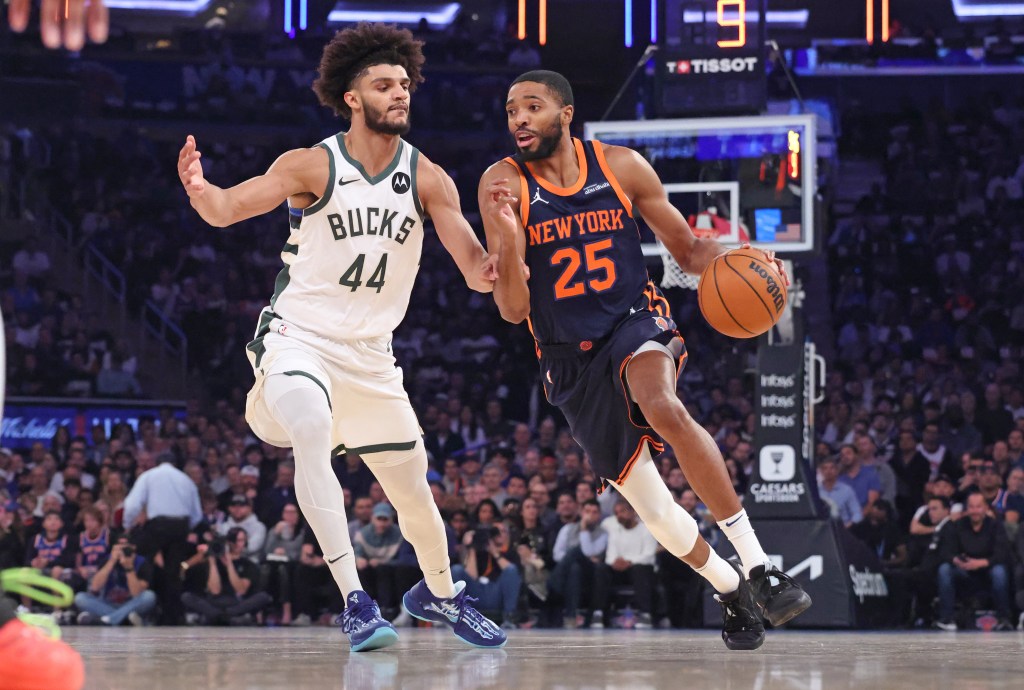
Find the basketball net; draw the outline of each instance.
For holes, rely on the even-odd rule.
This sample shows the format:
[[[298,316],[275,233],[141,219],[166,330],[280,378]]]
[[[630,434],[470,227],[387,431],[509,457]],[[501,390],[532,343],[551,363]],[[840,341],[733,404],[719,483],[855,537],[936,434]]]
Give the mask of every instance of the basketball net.
[[[664,245],[659,241],[659,248],[664,270],[661,282],[661,287],[678,287],[695,291],[698,287],[701,276],[684,271]],[[720,236],[718,231],[713,227],[712,213],[704,211],[697,214],[691,228],[696,238],[705,238],[716,239]]]

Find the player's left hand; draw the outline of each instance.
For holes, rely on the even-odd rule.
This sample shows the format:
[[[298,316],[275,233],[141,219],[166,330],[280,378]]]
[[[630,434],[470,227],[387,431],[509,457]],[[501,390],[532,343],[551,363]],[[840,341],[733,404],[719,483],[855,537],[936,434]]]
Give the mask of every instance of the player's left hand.
[[[494,283],[498,277],[498,254],[488,254],[485,259],[477,268],[477,279],[475,289],[480,292],[492,292]]]
[[[62,47],[72,51],[81,50],[85,43],[86,28],[90,40],[96,43],[104,43],[107,39],[109,31],[109,12],[101,0],[41,0],[40,13],[40,30],[42,41],[47,48],[54,49]],[[10,0],[8,18],[11,29],[20,33],[28,27],[32,4],[31,0]]]
[[[791,282],[782,260],[778,258],[773,250],[761,250],[764,254],[767,262],[774,264],[779,274],[783,281],[783,283],[787,288],[791,283]],[[741,245],[740,249],[752,249],[750,242],[746,242]]]

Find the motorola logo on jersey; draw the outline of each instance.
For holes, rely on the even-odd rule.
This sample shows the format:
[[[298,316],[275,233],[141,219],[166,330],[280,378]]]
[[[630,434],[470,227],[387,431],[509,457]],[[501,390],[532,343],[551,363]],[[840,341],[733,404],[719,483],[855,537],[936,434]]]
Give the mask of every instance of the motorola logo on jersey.
[[[409,175],[403,172],[396,172],[393,176],[391,182],[393,191],[396,193],[401,194],[409,191],[411,187],[411,181]]]
[[[669,74],[674,75],[703,74],[734,73],[755,72],[759,58],[753,56],[744,58],[696,59],[688,60],[666,61],[665,65]]]

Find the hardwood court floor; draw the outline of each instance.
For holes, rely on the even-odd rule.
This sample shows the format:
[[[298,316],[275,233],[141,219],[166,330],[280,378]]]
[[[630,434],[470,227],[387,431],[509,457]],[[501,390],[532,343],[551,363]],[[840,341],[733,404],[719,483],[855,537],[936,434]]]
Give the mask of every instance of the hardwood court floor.
[[[505,650],[477,650],[460,643],[446,630],[402,629],[400,641],[390,649],[351,655],[341,629],[177,628],[67,628],[65,638],[86,658],[87,688],[98,690],[220,690],[300,688],[370,690],[561,689],[784,690],[876,690],[887,688],[970,690],[1024,689],[1024,633],[895,633],[771,632],[764,646],[756,652],[729,652],[714,631],[514,631]]]

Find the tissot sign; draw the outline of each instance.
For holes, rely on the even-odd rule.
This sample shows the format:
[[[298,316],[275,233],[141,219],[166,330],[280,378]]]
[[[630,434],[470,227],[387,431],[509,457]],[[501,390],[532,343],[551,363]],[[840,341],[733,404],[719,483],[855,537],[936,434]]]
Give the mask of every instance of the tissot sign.
[[[748,57],[722,58],[704,58],[669,60],[664,63],[668,75],[673,75],[736,73],[752,73],[757,71],[760,58],[753,56]]]

